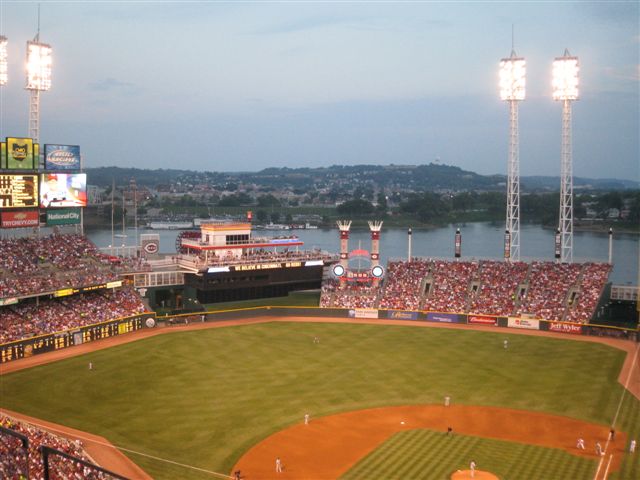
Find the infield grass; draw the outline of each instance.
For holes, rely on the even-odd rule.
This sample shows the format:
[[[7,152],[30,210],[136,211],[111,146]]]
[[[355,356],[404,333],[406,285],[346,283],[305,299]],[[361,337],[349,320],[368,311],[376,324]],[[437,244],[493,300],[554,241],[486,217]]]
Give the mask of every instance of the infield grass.
[[[449,479],[452,472],[469,469],[470,460],[475,460],[477,469],[493,473],[503,480],[542,479],[587,479],[592,477],[597,467],[597,460],[592,460],[572,455],[561,450],[530,445],[456,434],[448,437],[443,433],[430,430],[413,430],[395,434],[381,446],[361,460],[340,479],[342,480],[381,479],[443,480]]]
[[[625,353],[604,345],[551,338],[465,330],[373,325],[274,322],[168,334],[150,338],[0,377],[0,406],[104,436],[118,446],[225,474],[246,450],[274,432],[298,422],[307,411],[314,417],[375,406],[441,403],[446,394],[456,403],[499,406],[547,412],[605,424],[611,422],[624,389],[616,381]],[[203,478],[213,477],[129,453],[154,479]],[[627,394],[616,429],[630,432],[638,438],[640,402]],[[640,455],[626,460],[619,478],[638,478]],[[524,472],[537,458],[524,456],[517,460]],[[582,478],[583,464],[578,463],[569,478]],[[506,351],[501,342],[508,337],[510,346]],[[93,361],[94,371],[87,370],[88,361]],[[320,344],[313,344],[314,335],[320,338]]]

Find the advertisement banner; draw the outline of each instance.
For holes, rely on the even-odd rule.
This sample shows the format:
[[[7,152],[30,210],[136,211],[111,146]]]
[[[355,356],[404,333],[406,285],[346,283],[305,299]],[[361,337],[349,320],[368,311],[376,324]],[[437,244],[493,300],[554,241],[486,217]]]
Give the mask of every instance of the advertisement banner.
[[[459,323],[458,314],[439,313],[429,312],[426,316],[426,320],[429,321],[443,323]]]
[[[80,170],[80,147],[76,145],[67,145],[45,144],[44,147],[44,154],[45,160],[44,165],[46,170]]]
[[[8,305],[17,304],[19,300],[15,297],[9,297],[5,298],[0,298],[0,306],[4,306]]]
[[[504,256],[505,260],[510,258],[511,240],[511,235],[508,230],[505,232],[504,241]]]
[[[387,311],[387,318],[391,319],[402,320],[418,320],[418,313],[410,311],[397,311]]]
[[[47,173],[41,175],[40,192],[40,208],[61,207],[85,207],[87,204],[86,179],[86,174]]]
[[[15,208],[38,207],[38,188],[37,175],[18,175],[13,174],[9,175],[0,175],[0,208]]]
[[[46,213],[46,225],[58,225],[81,224],[81,212],[79,208],[63,208],[65,209],[47,210]]]
[[[378,319],[378,309],[360,309],[356,308],[358,309],[353,309],[349,310],[348,314],[350,318],[371,318]]]
[[[540,324],[539,320],[531,319],[516,317],[509,317],[507,326],[510,328],[517,328],[524,329],[539,330]]]
[[[0,169],[5,169],[6,167],[6,143],[4,142],[0,142]]]
[[[497,325],[497,318],[492,316],[470,315],[468,315],[468,323],[473,324],[493,325]]]
[[[549,331],[573,334],[582,334],[582,325],[571,324],[562,322],[549,322]]]
[[[31,138],[23,138],[7,137],[6,141],[7,159],[6,169],[34,170],[33,141]]]
[[[39,224],[39,214],[37,210],[30,210],[26,211],[6,211],[0,212],[0,224],[2,228],[18,228],[37,227]]]

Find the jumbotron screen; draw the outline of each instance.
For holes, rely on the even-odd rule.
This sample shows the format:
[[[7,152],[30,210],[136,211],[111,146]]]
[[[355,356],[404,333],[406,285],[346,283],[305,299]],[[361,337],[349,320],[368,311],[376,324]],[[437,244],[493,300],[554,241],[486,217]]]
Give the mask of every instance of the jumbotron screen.
[[[22,175],[6,174],[0,176],[0,208],[20,208],[37,207],[38,203],[38,186],[37,175]]]
[[[41,175],[40,190],[40,208],[71,207],[85,207],[87,203],[86,174],[47,173]]]

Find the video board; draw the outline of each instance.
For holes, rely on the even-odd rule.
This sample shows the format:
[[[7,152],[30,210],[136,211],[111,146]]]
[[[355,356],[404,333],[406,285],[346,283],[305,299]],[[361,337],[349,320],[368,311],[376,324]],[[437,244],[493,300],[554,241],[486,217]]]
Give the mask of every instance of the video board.
[[[26,175],[4,174],[0,176],[0,208],[25,208],[38,206],[38,180],[37,175]]]
[[[44,146],[44,165],[46,170],[80,170],[80,147],[76,145],[68,145],[46,144]]]
[[[34,159],[33,139],[29,138],[6,137],[6,164],[4,168],[18,170],[32,170],[35,168]]]
[[[40,208],[63,207],[85,207],[87,203],[86,174],[82,173],[71,174],[61,173],[47,173],[41,175],[40,190]]]

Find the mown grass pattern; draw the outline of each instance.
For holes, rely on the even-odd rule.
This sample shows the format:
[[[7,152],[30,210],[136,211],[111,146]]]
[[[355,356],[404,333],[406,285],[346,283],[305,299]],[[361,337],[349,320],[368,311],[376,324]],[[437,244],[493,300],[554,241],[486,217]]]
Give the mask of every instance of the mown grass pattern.
[[[548,412],[607,424],[613,417],[623,389],[615,379],[625,357],[622,351],[601,345],[564,340],[499,333],[397,326],[278,322],[163,335],[0,377],[0,405],[11,409],[107,437],[117,445],[210,470],[228,473],[241,454],[270,434],[302,420],[307,411],[314,417],[369,407],[414,404],[440,404],[446,394],[456,403],[500,406]],[[211,477],[135,455],[130,456],[155,478],[162,479]],[[637,429],[639,402],[627,396],[620,418],[621,429]],[[625,463],[625,475],[638,472],[638,459]],[[506,351],[501,342],[508,337],[510,346]],[[93,361],[94,371],[87,370],[88,361]],[[313,344],[313,336],[320,337],[320,344]]]
[[[451,436],[430,430],[412,430],[396,434],[359,462],[344,475],[341,480],[406,479],[417,480],[448,480],[452,472],[469,469],[470,460],[475,460],[478,469],[493,473],[503,480],[542,479],[590,479],[597,468],[597,461],[574,456],[561,450],[455,434]]]

